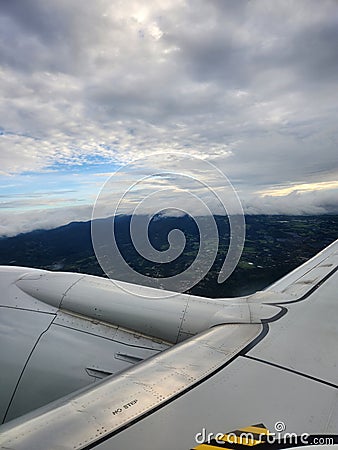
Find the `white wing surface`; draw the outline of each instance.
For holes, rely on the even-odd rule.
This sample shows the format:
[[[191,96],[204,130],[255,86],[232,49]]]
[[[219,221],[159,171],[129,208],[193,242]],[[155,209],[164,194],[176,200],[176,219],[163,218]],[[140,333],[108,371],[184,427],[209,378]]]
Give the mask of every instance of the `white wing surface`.
[[[315,257],[264,291],[239,300],[250,305],[269,305],[270,316],[262,318],[261,323],[218,324],[119,374],[8,423],[1,428],[0,446],[4,449],[109,449],[124,450],[135,448],[139,450],[162,449],[188,449],[211,450],[217,448],[237,448],[231,445],[224,447],[211,440],[215,436],[253,424],[263,424],[271,432],[295,433],[299,435],[338,435],[338,280],[337,275],[338,245],[338,240]],[[222,299],[223,304],[231,303],[235,299]]]

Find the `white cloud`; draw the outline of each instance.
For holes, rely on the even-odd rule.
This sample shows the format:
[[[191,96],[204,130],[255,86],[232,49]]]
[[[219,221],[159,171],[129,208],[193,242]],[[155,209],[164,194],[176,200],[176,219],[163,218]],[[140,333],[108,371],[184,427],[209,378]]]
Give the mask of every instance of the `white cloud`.
[[[99,161],[126,163],[137,157],[145,157],[154,151],[190,153],[216,163],[234,183],[244,202],[250,201],[249,211],[321,212],[333,209],[325,204],[322,194],[316,197],[316,205],[310,196],[300,195],[293,201],[253,197],[253,192],[296,184],[329,182],[336,179],[338,171],[336,118],[338,107],[335,93],[338,89],[337,2],[333,0],[266,1],[237,2],[166,0],[115,2],[104,0],[83,3],[79,0],[27,0],[24,5],[18,0],[3,3],[0,15],[0,132],[1,184],[10,175],[31,172],[57,171],[57,164],[78,168]],[[172,159],[172,166],[178,170],[180,166]],[[74,215],[68,211],[63,220]]]
[[[13,236],[19,233],[23,233],[38,229],[50,229],[75,221],[90,221],[92,208],[85,205],[84,207],[76,206],[57,208],[52,208],[48,210],[44,209],[40,209],[21,212],[22,213],[4,214],[0,213],[0,236]]]

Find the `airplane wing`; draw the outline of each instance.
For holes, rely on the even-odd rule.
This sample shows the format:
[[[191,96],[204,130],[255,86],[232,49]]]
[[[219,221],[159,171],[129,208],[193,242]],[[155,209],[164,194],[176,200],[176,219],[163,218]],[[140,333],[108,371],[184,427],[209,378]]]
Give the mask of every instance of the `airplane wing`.
[[[228,324],[221,318],[214,321],[214,325],[128,369],[9,422],[0,428],[0,449],[114,449],[118,450],[183,449],[214,450],[218,448],[236,448],[236,440],[226,441],[224,436],[231,430],[246,430],[255,434],[296,434],[305,438],[309,435],[338,435],[338,308],[337,285],[338,240],[308,262],[265,290],[236,301],[248,305],[248,312],[258,311],[253,305],[266,306],[262,319]],[[224,307],[232,303],[235,299],[222,299]],[[255,445],[262,442],[257,438],[246,445]]]

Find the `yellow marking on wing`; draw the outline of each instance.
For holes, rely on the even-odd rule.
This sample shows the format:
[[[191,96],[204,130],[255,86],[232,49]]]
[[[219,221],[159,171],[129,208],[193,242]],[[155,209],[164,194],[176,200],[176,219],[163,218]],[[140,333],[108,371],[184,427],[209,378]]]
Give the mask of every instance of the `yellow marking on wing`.
[[[196,447],[193,448],[193,450],[220,450],[220,447],[218,447],[211,445],[205,444],[201,444]],[[222,446],[221,449],[228,450],[232,450],[232,449],[225,447]]]
[[[263,442],[262,441],[253,439],[244,433],[244,435],[236,436],[232,434],[228,435],[224,435],[220,440],[231,443],[238,444],[246,446],[254,446],[259,444]]]

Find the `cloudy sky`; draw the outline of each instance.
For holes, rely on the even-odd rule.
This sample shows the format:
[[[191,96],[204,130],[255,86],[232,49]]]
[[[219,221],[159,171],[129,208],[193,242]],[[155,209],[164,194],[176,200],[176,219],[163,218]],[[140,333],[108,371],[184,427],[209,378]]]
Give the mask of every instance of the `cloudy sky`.
[[[338,154],[337,150],[338,84],[338,2],[334,0],[160,0],[138,1],[97,0],[92,2],[79,0],[2,0],[0,14],[0,187],[0,235],[10,235],[40,227],[53,227],[74,220],[88,220],[100,189],[111,173],[138,158],[143,169],[176,171],[189,166],[189,156],[212,163],[226,175],[236,190],[247,213],[313,214],[338,211]],[[211,175],[197,164],[194,178],[198,172],[202,184],[212,184]],[[163,160],[149,156],[154,152],[164,153]],[[178,164],[180,154],[188,155],[184,164]],[[162,186],[169,182],[168,177],[160,181]],[[165,190],[160,204],[165,205]]]

